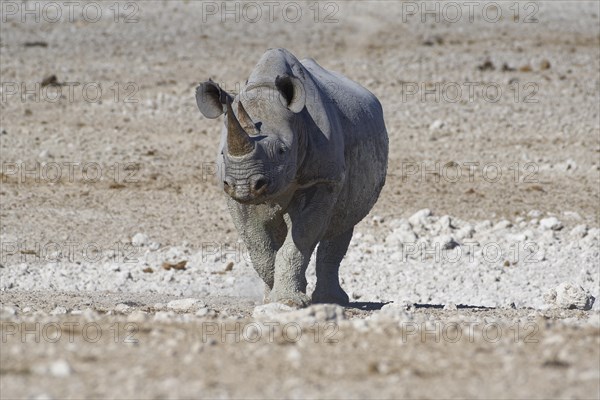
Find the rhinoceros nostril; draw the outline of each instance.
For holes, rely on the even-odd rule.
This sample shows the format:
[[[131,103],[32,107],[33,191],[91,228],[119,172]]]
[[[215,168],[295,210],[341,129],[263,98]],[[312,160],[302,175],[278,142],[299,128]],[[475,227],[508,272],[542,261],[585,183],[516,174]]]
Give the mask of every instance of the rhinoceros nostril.
[[[227,190],[234,187],[235,186],[234,181],[231,177],[226,177],[223,182],[223,185],[226,190]]]
[[[266,178],[258,178],[254,183],[253,191],[258,192],[262,190],[267,187],[268,182]]]

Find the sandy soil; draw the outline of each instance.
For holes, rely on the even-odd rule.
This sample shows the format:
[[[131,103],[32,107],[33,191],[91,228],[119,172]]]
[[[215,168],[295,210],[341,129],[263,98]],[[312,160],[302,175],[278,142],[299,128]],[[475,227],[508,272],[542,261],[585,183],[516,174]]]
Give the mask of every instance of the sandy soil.
[[[435,14],[424,15],[425,2],[317,2],[318,16],[312,2],[286,2],[275,8],[272,22],[265,7],[257,23],[246,3],[239,3],[239,22],[221,10],[220,1],[120,2],[97,3],[103,16],[95,23],[93,10],[75,7],[72,20],[62,2],[60,22],[51,22],[55,15],[46,2],[39,2],[38,23],[32,14],[23,22],[23,2],[2,2],[0,34],[1,110],[0,158],[2,169],[0,196],[2,256],[0,272],[2,335],[0,394],[2,398],[326,397],[449,398],[598,398],[600,378],[598,304],[590,311],[539,309],[542,293],[570,276],[597,297],[600,182],[600,45],[598,2],[502,2],[500,9],[486,3],[475,4],[473,22],[465,5],[460,18],[441,5]],[[339,342],[333,344],[304,335],[295,343],[242,340],[238,343],[201,338],[206,323],[250,325],[262,289],[246,262],[236,262],[232,278],[223,272],[228,257],[189,262],[187,275],[162,270],[159,264],[133,263],[139,270],[151,266],[163,291],[125,280],[113,290],[79,288],[73,281],[89,279],[106,264],[106,286],[131,272],[120,263],[97,262],[92,269],[80,250],[91,244],[101,253],[126,254],[136,232],[144,233],[166,253],[198,254],[208,242],[228,249],[239,240],[212,175],[221,122],[201,118],[192,95],[198,82],[210,77],[230,91],[243,82],[265,48],[286,47],[299,57],[314,57],[321,65],[343,73],[369,88],[383,103],[390,140],[390,163],[387,183],[371,215],[359,225],[346,279],[358,302],[335,317],[320,314],[301,323],[333,324],[339,331]],[[472,224],[512,222],[507,238],[533,225],[535,240],[545,243],[550,260],[524,273],[508,272],[511,280],[535,289],[509,291],[499,277],[504,260],[476,275],[478,295],[446,284],[455,273],[440,263],[429,275],[410,265],[424,283],[399,283],[403,264],[378,255],[376,265],[399,265],[387,275],[365,273],[370,255],[360,244],[389,246],[390,222],[404,221],[422,208]],[[437,342],[404,332],[432,320],[446,326],[457,321],[498,323],[505,335],[496,343],[480,332],[452,343],[446,336]],[[23,321],[43,327],[54,322],[76,335],[73,344],[64,336],[54,343],[43,336],[39,343],[20,336]],[[73,242],[80,256],[56,264],[39,252],[52,242],[62,251]],[[96,344],[86,339],[78,328],[65,328],[65,322],[97,322],[104,335]],[[206,305],[189,310],[169,310],[168,301],[194,296]],[[135,324],[137,344],[110,339],[128,322]],[[530,322],[539,327],[533,344],[509,329]],[[538,220],[555,216],[563,228],[547,237]],[[571,231],[582,224],[590,235],[583,245]],[[476,307],[442,310],[435,307],[452,302]],[[60,86],[34,86],[54,74]],[[205,292],[185,287],[200,281],[210,284]],[[423,306],[404,310],[400,304],[405,299]],[[485,289],[494,308],[482,309]],[[291,3],[303,12],[297,23],[292,9]],[[377,278],[393,283],[389,286],[372,284]],[[456,274],[470,274],[459,263]],[[378,310],[389,301],[397,302],[386,310]]]

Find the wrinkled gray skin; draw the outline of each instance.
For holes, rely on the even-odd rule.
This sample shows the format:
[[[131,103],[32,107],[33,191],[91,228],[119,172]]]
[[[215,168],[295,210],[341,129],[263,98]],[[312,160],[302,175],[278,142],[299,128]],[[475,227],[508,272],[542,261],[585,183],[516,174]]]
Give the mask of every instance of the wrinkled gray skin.
[[[238,95],[231,96],[210,80],[201,84],[196,93],[197,105],[204,116],[214,118],[226,113],[218,158],[219,182],[228,195],[228,206],[235,224],[248,249],[253,265],[270,290],[269,300],[297,307],[308,306],[311,300],[306,293],[306,269],[313,251],[318,244],[316,268],[317,284],[311,302],[347,304],[350,300],[339,284],[338,269],[350,242],[354,227],[373,207],[385,182],[388,154],[388,138],[381,105],[374,95],[358,84],[339,74],[324,69],[311,59],[299,61],[286,49],[270,49],[263,55]],[[228,122],[228,101],[236,118]]]

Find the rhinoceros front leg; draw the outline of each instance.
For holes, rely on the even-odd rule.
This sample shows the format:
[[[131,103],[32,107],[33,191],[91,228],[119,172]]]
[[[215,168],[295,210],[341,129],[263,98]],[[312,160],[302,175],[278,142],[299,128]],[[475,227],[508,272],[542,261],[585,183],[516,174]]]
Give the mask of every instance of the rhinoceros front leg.
[[[274,282],[275,262],[277,251],[281,248],[287,232],[287,228],[283,218],[283,214],[277,210],[268,207],[264,205],[242,205],[232,200],[228,200],[231,215],[238,231],[247,248],[254,268],[266,285],[266,294],[273,286]]]
[[[353,234],[353,229],[351,229],[334,238],[326,240],[322,240],[319,244],[317,251],[316,271],[317,279],[316,288],[312,295],[312,301],[315,303],[335,303],[346,306],[349,302],[349,298],[345,291],[341,288],[339,281],[339,267],[343,258],[346,253]]]
[[[334,205],[337,197],[337,188],[331,185],[322,184],[297,192],[284,217],[288,230],[286,238],[281,248],[277,253],[275,261],[275,276],[273,288],[270,296],[271,300],[295,307],[303,307],[310,304],[310,299],[306,294],[307,281],[305,274],[312,253],[316,245],[322,237],[329,223]]]

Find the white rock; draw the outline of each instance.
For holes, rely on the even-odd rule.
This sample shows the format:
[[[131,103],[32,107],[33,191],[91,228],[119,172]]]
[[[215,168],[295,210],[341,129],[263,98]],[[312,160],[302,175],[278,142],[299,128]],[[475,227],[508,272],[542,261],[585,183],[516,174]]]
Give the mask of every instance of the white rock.
[[[524,242],[527,238],[526,234],[521,232],[522,233],[510,234],[506,235],[506,239],[513,245],[517,242]]]
[[[566,160],[566,161],[556,164],[555,167],[556,168],[563,171],[574,171],[577,169],[577,165],[575,161],[571,159]]]
[[[299,321],[309,323],[313,321],[322,322],[345,320],[345,311],[344,307],[334,304],[315,304],[306,308],[294,311],[288,315],[295,317]]]
[[[558,230],[562,229],[563,226],[561,222],[555,217],[548,217],[541,220],[540,221],[540,227],[545,230]]]
[[[487,220],[485,220],[478,223],[475,226],[475,231],[480,232],[488,230],[492,227],[492,225],[491,221]]]
[[[121,270],[120,266],[117,264],[110,264],[109,267],[108,267],[110,271],[117,272]]]
[[[432,239],[432,243],[435,249],[447,250],[452,249],[460,245],[455,241],[453,237],[449,235],[441,235]]]
[[[301,362],[302,356],[300,352],[296,346],[291,346],[286,355],[286,357],[287,361],[291,363],[294,368],[298,368],[301,366]]]
[[[533,239],[535,236],[534,232],[530,229],[526,229],[521,233],[525,235],[527,239]]]
[[[61,306],[57,306],[57,307],[53,309],[50,313],[50,315],[62,315],[67,313],[67,309],[65,307]]]
[[[49,373],[55,377],[62,378],[71,375],[72,371],[72,370],[69,364],[66,360],[60,360],[53,362],[49,367]]]
[[[439,218],[436,224],[440,231],[451,229],[452,223],[451,217],[447,215],[444,215]]]
[[[179,312],[187,312],[193,310],[191,309],[199,308],[205,305],[197,299],[191,298],[181,299],[170,301],[167,305],[167,309]]]
[[[151,242],[148,247],[150,250],[155,251],[159,249],[161,245],[160,243],[156,242]]]
[[[537,226],[539,222],[539,220],[535,218],[533,219],[531,219],[529,223],[532,226]]]
[[[593,239],[597,239],[600,238],[600,228],[592,228],[588,230],[587,235],[588,236]]]
[[[597,328],[600,328],[600,314],[596,313],[590,315],[588,319],[587,323]]]
[[[512,223],[510,221],[506,220],[502,220],[495,224],[493,228],[495,230],[503,230],[512,227]]]
[[[581,224],[576,226],[570,231],[570,235],[577,238],[582,238],[587,234],[588,228],[586,224]]]
[[[527,214],[528,217],[538,219],[544,214],[541,211],[537,210],[532,210],[527,213]]]
[[[582,219],[578,212],[570,211],[566,211],[562,213],[565,217],[580,221]]]
[[[80,314],[83,320],[88,321],[93,321],[97,320],[101,318],[100,314],[94,310],[90,308],[86,308]]]
[[[175,320],[176,314],[172,311],[160,311],[156,312],[153,318],[154,321],[159,322],[171,322],[174,318]]]
[[[556,308],[588,310],[592,308],[595,298],[587,293],[581,286],[571,282],[563,282],[554,289],[547,292],[544,296],[544,301],[549,305]]]
[[[433,131],[433,130],[437,130],[443,128],[444,126],[444,122],[441,120],[435,120],[430,124],[429,129]]]
[[[114,311],[118,313],[128,313],[132,311],[132,307],[128,306],[127,304],[120,303],[115,306]]]
[[[402,245],[409,243],[414,243],[417,239],[416,235],[411,229],[409,231],[399,228],[393,230],[390,234],[386,236],[386,243],[397,246]]]
[[[432,214],[431,210],[429,209],[421,209],[415,213],[408,219],[409,223],[413,226],[418,226],[423,224],[426,223],[426,218],[431,216]]]
[[[137,247],[144,246],[148,243],[149,239],[148,236],[142,233],[137,233],[132,237],[131,242],[132,244]]]
[[[552,246],[554,242],[556,239],[556,231],[555,231],[547,230],[549,231],[545,231],[540,235],[539,240],[540,247],[541,246],[548,245]]]
[[[367,332],[369,329],[369,324],[367,320],[363,319],[353,319],[349,321],[351,327],[359,332]]]
[[[412,314],[408,312],[412,308],[412,303],[406,302],[394,302],[386,304],[378,311],[374,313],[370,319],[375,320],[387,319],[391,319],[395,321],[411,321],[413,318]]]
[[[51,158],[53,157],[49,150],[45,149],[39,153],[38,158],[42,159]]]
[[[195,314],[195,316],[199,317],[203,317],[208,315],[210,311],[207,307],[203,307],[205,308],[200,308]]]
[[[8,317],[16,315],[16,309],[12,307],[7,306],[4,306],[0,307],[0,317],[3,318],[8,318]]]
[[[141,310],[133,310],[135,311],[131,312],[127,318],[127,321],[130,322],[137,323],[141,323],[145,321],[149,318],[147,313]]]
[[[54,400],[54,398],[50,395],[46,393],[43,393],[36,395],[32,397],[30,397],[34,400]]]
[[[185,257],[185,250],[183,250],[177,247],[170,247],[165,253],[165,258],[168,260],[175,260],[179,261]],[[221,255],[219,255],[219,259],[215,259],[215,261],[219,261]]]
[[[269,320],[283,322],[287,323],[292,322],[302,325],[309,325],[318,322],[327,322],[345,320],[344,307],[334,304],[315,304],[303,309],[295,309],[285,305],[277,303],[270,303],[255,308],[253,312],[253,317],[260,320]]]
[[[472,238],[475,231],[471,225],[467,225],[461,228],[454,234],[457,240],[467,239]]]
[[[448,302],[444,307],[443,309],[446,310],[454,311],[458,310],[458,309],[455,303],[451,302]]]
[[[267,303],[267,304],[256,306],[253,311],[252,317],[256,319],[266,319],[273,318],[278,316],[282,313],[292,312],[295,309],[291,307],[280,303]]]

